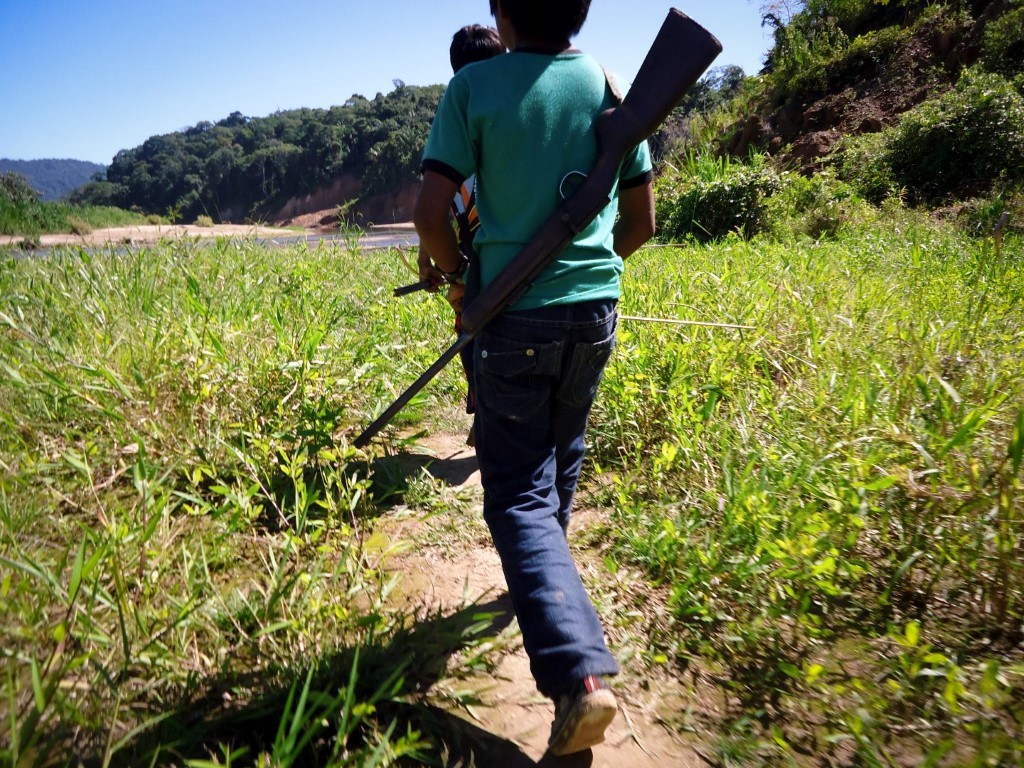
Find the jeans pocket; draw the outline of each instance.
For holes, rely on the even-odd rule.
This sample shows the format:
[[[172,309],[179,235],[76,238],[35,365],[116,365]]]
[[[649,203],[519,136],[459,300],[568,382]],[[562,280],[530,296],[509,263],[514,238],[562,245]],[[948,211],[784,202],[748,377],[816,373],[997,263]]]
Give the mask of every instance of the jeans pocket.
[[[574,345],[566,376],[562,381],[558,394],[558,400],[574,406],[589,405],[595,396],[604,371],[615,346],[615,332],[607,338],[597,342],[581,342]]]
[[[495,414],[513,421],[527,423],[546,416],[549,404],[550,376],[556,374],[561,350],[561,342],[538,343],[505,338],[494,334],[483,333],[478,339],[474,357],[477,402]]]

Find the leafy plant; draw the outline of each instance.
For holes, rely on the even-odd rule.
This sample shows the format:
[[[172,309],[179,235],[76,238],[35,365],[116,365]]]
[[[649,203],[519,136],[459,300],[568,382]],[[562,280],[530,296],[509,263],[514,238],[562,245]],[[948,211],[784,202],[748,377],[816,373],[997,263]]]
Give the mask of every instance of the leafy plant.
[[[70,228],[73,233],[79,235],[86,235],[92,232],[92,228],[87,221],[77,216],[68,216],[67,221]]]
[[[750,238],[768,226],[766,199],[781,188],[781,179],[768,165],[764,157],[755,155],[749,163],[741,163],[725,157],[690,153],[685,156],[680,167],[670,167],[659,177],[656,187],[657,213],[660,240],[670,242],[692,239],[701,243],[719,239],[734,231]]]
[[[986,25],[983,38],[981,64],[988,71],[999,74],[1009,79],[1024,73],[1024,3],[1016,0],[1007,11]]]

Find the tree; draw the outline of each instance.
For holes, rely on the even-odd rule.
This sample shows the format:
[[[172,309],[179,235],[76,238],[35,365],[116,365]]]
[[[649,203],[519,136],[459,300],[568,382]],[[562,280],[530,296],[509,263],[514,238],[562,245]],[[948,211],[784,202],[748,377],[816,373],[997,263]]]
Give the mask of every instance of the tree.
[[[0,200],[17,207],[22,207],[38,203],[40,198],[39,194],[29,183],[24,175],[13,172],[0,174]]]

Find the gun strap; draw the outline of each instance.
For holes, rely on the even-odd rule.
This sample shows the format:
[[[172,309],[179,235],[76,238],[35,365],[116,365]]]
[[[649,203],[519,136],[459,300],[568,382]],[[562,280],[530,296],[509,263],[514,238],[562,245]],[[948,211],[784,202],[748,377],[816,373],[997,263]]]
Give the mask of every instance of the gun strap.
[[[615,106],[618,106],[622,104],[624,100],[624,94],[615,75],[606,69],[602,68],[608,88],[614,98]]]

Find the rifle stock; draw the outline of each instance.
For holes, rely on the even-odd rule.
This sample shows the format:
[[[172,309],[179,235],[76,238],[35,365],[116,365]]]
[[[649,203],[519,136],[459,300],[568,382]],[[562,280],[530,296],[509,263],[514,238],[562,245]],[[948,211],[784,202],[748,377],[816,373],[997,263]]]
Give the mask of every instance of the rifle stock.
[[[353,442],[360,449],[462,348],[466,346],[491,320],[519,299],[543,271],[579,233],[591,223],[610,201],[610,195],[624,157],[630,149],[651,136],[721,51],[721,44],[712,34],[674,7],[669,13],[622,104],[600,115],[595,124],[598,141],[598,154],[594,168],[577,190],[560,206],[513,259],[464,310],[462,320],[463,333],[454,345]]]

